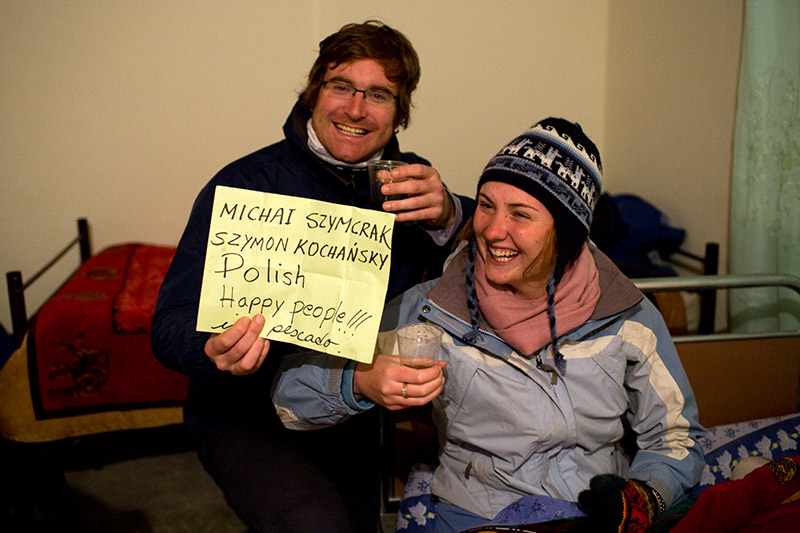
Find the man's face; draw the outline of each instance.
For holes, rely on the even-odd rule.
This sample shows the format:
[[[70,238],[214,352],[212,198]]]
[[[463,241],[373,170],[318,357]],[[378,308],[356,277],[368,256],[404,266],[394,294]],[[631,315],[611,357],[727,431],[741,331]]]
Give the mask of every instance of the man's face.
[[[396,105],[393,100],[390,106],[375,105],[365,100],[362,93],[357,93],[351,98],[345,100],[334,98],[324,86],[320,90],[316,104],[312,111],[312,125],[319,139],[332,156],[344,162],[354,163],[367,160],[386,145],[393,134],[396,112]],[[398,92],[397,85],[386,78],[383,67],[375,61],[367,59],[341,64],[327,71],[324,80],[341,82],[360,90],[380,89],[397,96]]]

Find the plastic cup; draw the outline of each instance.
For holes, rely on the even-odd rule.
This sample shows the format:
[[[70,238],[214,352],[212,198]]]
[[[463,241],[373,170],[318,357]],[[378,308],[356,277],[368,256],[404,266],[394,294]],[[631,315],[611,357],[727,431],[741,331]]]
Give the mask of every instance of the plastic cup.
[[[418,323],[402,327],[397,332],[400,359],[401,365],[417,368],[425,368],[434,365],[440,358],[440,348],[443,331],[440,327],[427,323]]]
[[[392,179],[391,170],[398,167],[407,165],[407,163],[402,161],[388,160],[378,160],[370,162],[368,166],[371,198],[374,209],[381,209],[384,201],[400,199],[403,195],[384,195],[381,191],[381,185],[388,183],[404,181],[409,178]]]

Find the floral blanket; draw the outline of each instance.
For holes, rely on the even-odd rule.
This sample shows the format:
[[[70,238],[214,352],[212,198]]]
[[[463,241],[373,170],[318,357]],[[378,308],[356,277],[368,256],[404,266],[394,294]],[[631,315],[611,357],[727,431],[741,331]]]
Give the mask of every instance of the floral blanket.
[[[695,501],[707,488],[729,480],[734,469],[743,459],[750,457],[763,457],[768,460],[797,456],[800,437],[800,412],[789,415],[720,426],[709,428],[707,436],[701,443],[705,454],[706,464],[700,481],[691,494],[689,500],[665,513],[647,531],[669,531],[692,506]],[[498,531],[565,531],[580,527],[581,517],[585,516],[575,503],[542,496],[526,496],[515,502],[499,513],[491,522],[499,527],[485,527],[480,529],[487,532]],[[426,465],[416,465],[412,470],[407,481],[397,516],[396,533],[432,533],[435,529],[435,510],[430,491],[430,483],[433,476],[433,468]],[[538,524],[536,528],[526,528],[520,525]]]

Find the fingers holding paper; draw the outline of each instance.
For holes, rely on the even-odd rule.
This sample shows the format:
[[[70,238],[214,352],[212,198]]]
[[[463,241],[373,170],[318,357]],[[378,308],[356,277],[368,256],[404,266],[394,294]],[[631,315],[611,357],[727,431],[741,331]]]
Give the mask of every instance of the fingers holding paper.
[[[236,375],[247,375],[256,372],[262,365],[269,350],[270,342],[259,335],[266,321],[262,315],[256,315],[251,319],[247,317],[241,317],[232,326],[222,333],[213,335],[207,341],[204,349],[206,356],[210,358],[218,369]]]

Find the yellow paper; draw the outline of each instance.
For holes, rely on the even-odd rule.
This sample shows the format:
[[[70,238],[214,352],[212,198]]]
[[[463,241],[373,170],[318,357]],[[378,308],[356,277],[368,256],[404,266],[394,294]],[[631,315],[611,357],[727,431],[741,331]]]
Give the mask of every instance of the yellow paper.
[[[371,362],[388,284],[394,214],[301,198],[221,186],[217,185],[207,247],[197,325],[199,331],[221,333],[242,316],[263,315],[266,321],[261,336],[277,341],[287,342],[318,351],[363,362]]]

